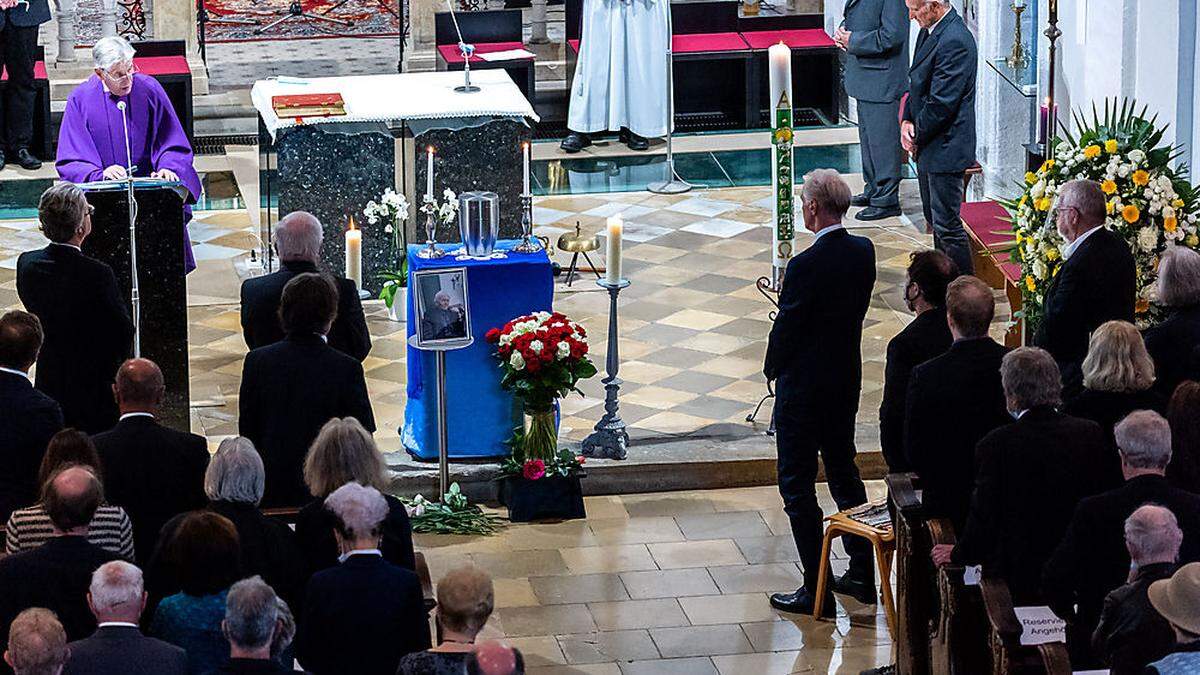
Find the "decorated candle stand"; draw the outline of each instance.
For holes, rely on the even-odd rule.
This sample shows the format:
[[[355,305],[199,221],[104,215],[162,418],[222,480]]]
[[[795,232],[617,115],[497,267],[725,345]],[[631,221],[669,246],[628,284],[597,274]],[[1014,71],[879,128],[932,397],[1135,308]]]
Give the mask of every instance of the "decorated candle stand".
[[[621,276],[621,242],[624,224],[618,215],[607,220],[606,276],[595,283],[609,292],[610,306],[606,362],[606,376],[603,380],[605,387],[605,412],[592,433],[583,441],[582,452],[586,456],[623,460],[627,457],[629,438],[625,422],[621,419],[619,411],[619,389],[623,381],[619,377],[618,297],[621,290],[629,286],[631,282]]]

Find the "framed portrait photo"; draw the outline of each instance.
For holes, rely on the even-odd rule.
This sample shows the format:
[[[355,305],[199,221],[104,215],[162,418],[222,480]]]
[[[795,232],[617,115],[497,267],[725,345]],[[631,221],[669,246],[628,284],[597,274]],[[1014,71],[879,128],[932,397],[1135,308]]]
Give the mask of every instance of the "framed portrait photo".
[[[472,341],[468,298],[466,269],[462,267],[421,270],[413,274],[414,284],[414,305],[416,313],[416,347],[426,349],[444,349],[467,345]]]

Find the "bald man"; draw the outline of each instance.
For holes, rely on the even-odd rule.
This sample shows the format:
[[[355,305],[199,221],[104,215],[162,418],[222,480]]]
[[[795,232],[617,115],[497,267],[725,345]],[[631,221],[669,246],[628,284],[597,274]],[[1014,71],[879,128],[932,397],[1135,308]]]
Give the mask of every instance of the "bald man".
[[[203,489],[203,480],[208,460],[207,443],[203,437],[163,426],[156,420],[164,390],[162,373],[156,364],[147,359],[131,359],[122,363],[112,390],[120,412],[120,419],[114,428],[93,437],[103,468],[109,503],[126,509],[133,525],[136,560],[143,562],[148,561],[162,526],[176,514],[203,507],[207,502]]]
[[[316,217],[307,212],[297,211],[284,216],[275,227],[273,233],[273,243],[281,263],[281,269],[273,273],[244,281],[241,288],[241,323],[246,344],[251,350],[278,342],[284,338],[278,315],[282,291],[287,282],[298,274],[318,272],[323,234],[322,225]],[[357,288],[352,280],[338,277],[336,282],[339,295],[337,316],[327,337],[329,345],[361,362],[371,351],[371,341]]]
[[[52,525],[52,538],[40,547],[0,559],[0,636],[6,644],[10,623],[22,611],[31,607],[47,608],[55,612],[66,631],[68,641],[89,636],[97,625],[86,601],[92,573],[102,565],[120,557],[87,541],[88,526],[104,497],[101,483],[89,467],[73,466],[58,471],[49,478],[45,491],[44,505]]]

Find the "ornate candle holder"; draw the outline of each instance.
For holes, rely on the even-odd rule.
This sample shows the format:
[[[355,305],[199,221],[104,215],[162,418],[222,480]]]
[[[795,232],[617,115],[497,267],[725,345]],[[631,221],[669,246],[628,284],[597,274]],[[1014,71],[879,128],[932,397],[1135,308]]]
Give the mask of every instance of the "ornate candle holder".
[[[433,259],[440,258],[446,255],[446,252],[437,248],[435,239],[436,229],[436,217],[437,207],[431,196],[427,194],[420,211],[426,215],[425,229],[427,237],[426,243],[426,247],[417,252],[418,256],[425,259]]]
[[[1015,21],[1014,42],[1010,54],[1006,59],[1006,64],[1011,68],[1018,71],[1023,69],[1028,65],[1029,61],[1023,41],[1022,34],[1021,17],[1025,9],[1024,4],[1019,4],[1015,1],[1011,6],[1013,12],[1015,16]]]
[[[512,248],[513,251],[525,253],[533,253],[541,250],[541,245],[532,235],[533,226],[532,209],[532,195],[527,193],[521,195],[522,210],[522,235],[521,242]]]
[[[600,421],[594,426],[594,432],[585,439],[582,445],[582,454],[586,456],[621,460],[626,458],[629,439],[625,422],[620,418],[618,396],[622,381],[618,376],[619,365],[617,323],[618,297],[620,290],[630,285],[630,280],[622,278],[615,284],[604,279],[598,280],[596,284],[608,290],[610,297],[610,316],[609,320],[606,363],[606,376],[602,381],[606,387],[605,412]]]

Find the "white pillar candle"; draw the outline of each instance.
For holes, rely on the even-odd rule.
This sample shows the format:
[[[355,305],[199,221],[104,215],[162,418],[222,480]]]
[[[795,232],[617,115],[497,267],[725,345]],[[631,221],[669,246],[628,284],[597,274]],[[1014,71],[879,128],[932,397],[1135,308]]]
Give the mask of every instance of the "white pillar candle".
[[[345,234],[346,255],[345,262],[345,276],[353,281],[358,289],[362,289],[362,231],[355,228],[353,217],[351,217],[348,229]]]
[[[523,194],[527,195],[531,194],[530,189],[530,143],[524,141],[523,146]]]
[[[786,93],[789,107],[792,103],[791,56],[791,49],[782,41],[768,48],[769,68],[769,78],[770,106],[772,110],[780,105],[781,94]]]
[[[621,243],[623,228],[622,218],[618,215],[607,218],[606,265],[606,281],[611,284],[618,284],[621,279]]]
[[[434,181],[433,177],[434,171],[434,150],[432,146],[427,147],[427,176],[426,195],[432,197],[434,193]]]

